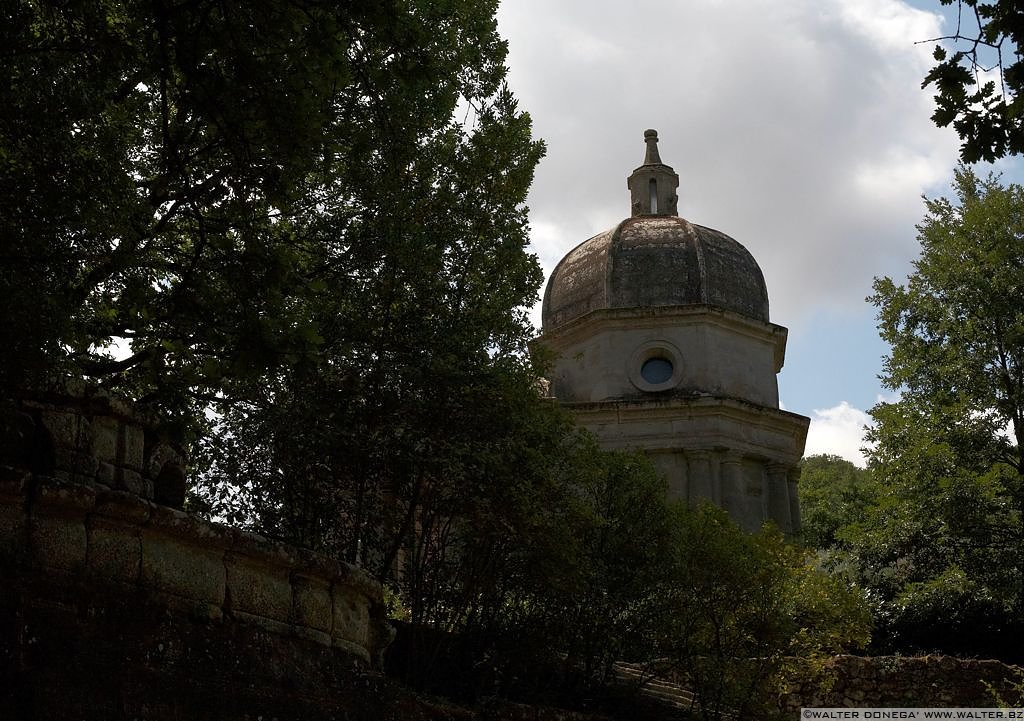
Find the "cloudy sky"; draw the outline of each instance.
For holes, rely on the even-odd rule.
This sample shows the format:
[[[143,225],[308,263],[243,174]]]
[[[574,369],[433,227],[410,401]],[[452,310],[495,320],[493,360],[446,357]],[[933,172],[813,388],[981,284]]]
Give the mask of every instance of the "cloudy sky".
[[[567,250],[630,214],[625,178],[644,159],[643,129],[659,130],[661,158],[680,174],[679,215],[733,236],[748,248],[762,266],[769,291],[772,321],[790,328],[786,366],[778,379],[784,408],[812,417],[806,453],[834,452],[859,463],[864,414],[885,392],[877,379],[887,347],[877,337],[874,308],[865,302],[875,275],[904,279],[918,250],[914,226],[924,214],[921,197],[947,194],[959,142],[952,131],[931,125],[932,94],[919,88],[935,44],[915,42],[944,34],[938,0],[633,0],[503,0],[498,27],[510,44],[509,83],[548,146],[529,199],[533,247],[548,274]]]

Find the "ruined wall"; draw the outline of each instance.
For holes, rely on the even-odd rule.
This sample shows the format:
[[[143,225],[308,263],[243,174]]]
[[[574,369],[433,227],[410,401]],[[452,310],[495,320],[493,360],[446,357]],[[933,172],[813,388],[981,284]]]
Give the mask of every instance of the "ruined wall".
[[[166,433],[160,431],[155,420],[135,410],[127,402],[100,389],[80,382],[62,381],[23,397],[0,400],[0,464],[8,478],[13,471],[28,471],[37,476],[82,483],[95,483],[102,487],[126,492],[168,506],[181,509],[185,493],[184,462],[181,450]]]
[[[26,575],[65,579],[65,583],[92,582],[109,590],[120,588],[125,602],[141,594],[161,601],[170,611],[217,622],[226,617],[284,635],[293,635],[343,650],[371,668],[386,642],[382,625],[380,587],[357,569],[300,549],[271,542],[253,534],[212,523],[124,492],[89,484],[28,476],[0,481],[0,547],[10,569],[21,569]]]
[[[183,494],[181,453],[130,407],[98,391],[62,388],[0,406],[0,719],[180,719],[390,717],[367,687],[386,683],[375,673],[392,632],[385,621],[380,585],[354,567],[255,535],[203,520],[159,501],[180,505]]]
[[[998,705],[993,691],[1010,704],[1021,702],[1012,686],[1024,680],[1023,669],[993,660],[964,659],[944,656],[902,657],[898,656],[862,657],[844,655],[829,660],[821,679],[798,683],[783,700],[783,707],[797,718],[796,712],[802,707],[989,707]]]

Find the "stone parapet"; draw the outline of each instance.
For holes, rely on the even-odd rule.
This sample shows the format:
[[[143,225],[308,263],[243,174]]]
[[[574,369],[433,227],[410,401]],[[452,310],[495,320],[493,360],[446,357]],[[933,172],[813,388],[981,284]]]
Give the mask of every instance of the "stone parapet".
[[[244,531],[213,523],[124,491],[111,489],[96,483],[10,473],[0,484],[0,552],[3,560],[23,569],[26,574],[63,575],[100,586],[121,588],[126,601],[141,590],[149,599],[159,599],[170,611],[209,621],[232,620],[278,634],[292,635],[341,650],[369,668],[379,668],[381,655],[391,636],[384,617],[381,586],[357,568]]]
[[[78,382],[63,380],[0,404],[0,462],[10,468],[20,469],[66,481],[98,483],[176,508],[182,508],[185,488],[184,452],[168,435],[161,432],[155,419],[105,390]]]

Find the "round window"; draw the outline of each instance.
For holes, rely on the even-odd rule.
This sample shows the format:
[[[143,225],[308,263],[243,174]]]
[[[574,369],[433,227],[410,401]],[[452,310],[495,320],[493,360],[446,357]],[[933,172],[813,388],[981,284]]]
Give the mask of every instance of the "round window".
[[[680,350],[664,339],[657,339],[642,344],[634,352],[629,360],[625,370],[633,386],[642,392],[655,393],[671,390],[678,387],[683,378],[684,364]]]
[[[665,358],[661,357],[653,357],[648,359],[642,364],[641,371],[641,376],[643,380],[652,385],[659,385],[667,382],[672,378],[674,370],[672,362]]]

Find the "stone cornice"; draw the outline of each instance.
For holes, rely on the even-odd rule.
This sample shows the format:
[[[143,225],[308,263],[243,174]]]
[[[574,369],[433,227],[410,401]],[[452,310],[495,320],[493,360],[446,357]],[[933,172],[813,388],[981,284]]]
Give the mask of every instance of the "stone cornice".
[[[650,328],[670,328],[682,325],[710,324],[725,328],[760,341],[774,344],[776,372],[780,371],[784,363],[788,329],[779,325],[750,318],[735,312],[704,304],[687,304],[687,305],[600,309],[592,311],[557,327],[543,332],[532,342],[542,344],[557,352],[596,334],[600,331],[618,331],[635,329],[639,325]]]
[[[734,447],[748,455],[791,465],[798,461],[804,447],[810,419],[795,413],[759,405],[733,398],[704,395],[687,397],[676,395],[663,398],[625,399],[584,403],[567,403],[563,406],[574,414],[580,424],[593,429],[633,424],[647,424],[651,430],[640,436],[623,435],[621,445],[647,449],[676,448],[687,450]],[[615,436],[601,432],[602,437],[609,443],[615,443]],[[766,435],[758,441],[751,431]],[[716,426],[715,419],[727,428]],[[744,439],[737,448],[737,439]]]

